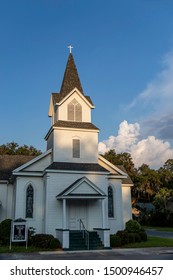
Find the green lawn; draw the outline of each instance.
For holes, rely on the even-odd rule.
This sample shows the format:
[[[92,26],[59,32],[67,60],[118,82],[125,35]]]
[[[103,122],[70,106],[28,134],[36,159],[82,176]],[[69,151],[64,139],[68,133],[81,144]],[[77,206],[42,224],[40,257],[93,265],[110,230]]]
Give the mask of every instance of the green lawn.
[[[173,232],[173,227],[158,227],[144,226],[143,228],[147,230],[148,229],[154,229],[160,231],[164,231]]]
[[[158,237],[148,236],[148,240],[145,242],[141,242],[130,244],[125,245],[124,248],[138,248],[155,247],[173,247],[173,239],[168,238],[164,238]]]
[[[30,246],[26,249],[26,247],[24,246],[12,246],[11,250],[9,249],[9,245],[8,247],[2,246],[0,246],[0,253],[15,253],[13,252],[20,253],[26,253],[33,252],[46,251],[50,251],[50,250],[43,248],[41,248]],[[62,249],[51,249],[51,251],[55,251],[60,250]]]

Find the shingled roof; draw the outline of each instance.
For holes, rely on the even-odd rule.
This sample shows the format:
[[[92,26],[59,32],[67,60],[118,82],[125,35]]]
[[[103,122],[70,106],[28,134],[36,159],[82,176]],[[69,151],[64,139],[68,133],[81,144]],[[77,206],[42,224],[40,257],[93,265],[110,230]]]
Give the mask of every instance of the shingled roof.
[[[74,60],[72,53],[70,53],[68,59],[64,74],[63,81],[61,86],[60,93],[52,93],[52,97],[54,104],[58,103],[66,97],[70,92],[76,88],[77,88],[82,95],[84,95],[84,96],[91,105],[91,106],[95,106],[94,105],[90,97],[89,96],[85,96],[83,91],[81,83],[79,77],[78,73]]]
[[[32,156],[16,155],[0,155],[0,180],[9,180],[12,174],[12,171],[22,165],[28,162],[36,156]]]
[[[125,173],[127,174],[127,178],[124,178],[122,181],[123,184],[128,184],[133,185],[133,183],[131,179],[123,165],[116,165],[117,167]]]
[[[84,129],[99,130],[99,128],[98,128],[93,124],[89,122],[81,122],[65,121],[60,120],[58,121],[52,126],[57,127],[73,128]]]
[[[96,163],[83,163],[65,162],[53,162],[53,163],[45,169],[50,170],[62,170],[79,171],[83,171],[102,172],[108,172],[105,168],[100,165]]]
[[[66,67],[62,84],[60,92],[61,96],[65,97],[67,95],[76,87],[83,95],[83,90],[81,84],[78,74],[77,70],[72,53],[70,53],[69,56]]]

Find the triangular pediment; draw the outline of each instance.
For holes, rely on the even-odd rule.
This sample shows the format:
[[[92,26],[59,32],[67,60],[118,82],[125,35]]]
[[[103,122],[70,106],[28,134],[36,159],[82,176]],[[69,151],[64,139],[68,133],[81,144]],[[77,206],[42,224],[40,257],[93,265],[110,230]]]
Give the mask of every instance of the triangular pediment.
[[[92,182],[87,178],[86,177],[82,177],[74,182],[64,190],[64,191],[57,195],[57,199],[64,198],[73,198],[86,197],[91,198],[91,197],[95,198],[104,197],[107,195],[101,190]]]
[[[19,175],[19,173],[24,172],[40,172],[44,171],[45,168],[50,165],[51,161],[51,150],[49,150],[44,153],[38,156],[24,164],[19,167],[13,171],[13,175]]]

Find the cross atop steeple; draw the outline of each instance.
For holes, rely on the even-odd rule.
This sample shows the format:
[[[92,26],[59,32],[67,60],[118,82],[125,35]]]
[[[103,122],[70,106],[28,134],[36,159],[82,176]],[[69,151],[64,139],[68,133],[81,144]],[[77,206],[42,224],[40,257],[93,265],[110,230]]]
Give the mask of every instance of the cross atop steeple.
[[[73,47],[74,46],[70,45],[68,47],[70,51],[70,53],[72,53],[72,49]]]

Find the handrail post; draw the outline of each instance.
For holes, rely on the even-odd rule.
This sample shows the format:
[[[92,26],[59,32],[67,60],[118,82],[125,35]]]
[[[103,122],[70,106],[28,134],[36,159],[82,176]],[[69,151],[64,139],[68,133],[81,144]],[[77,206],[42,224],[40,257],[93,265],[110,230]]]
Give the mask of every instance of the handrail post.
[[[82,231],[82,236],[84,240],[85,238],[85,246],[86,244],[88,251],[89,249],[89,231],[87,230],[86,229],[82,220],[83,219],[79,219],[80,225],[80,231]]]

